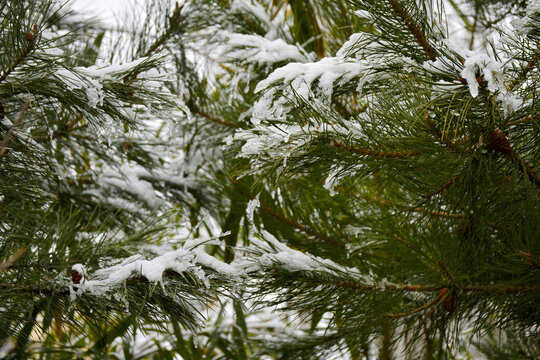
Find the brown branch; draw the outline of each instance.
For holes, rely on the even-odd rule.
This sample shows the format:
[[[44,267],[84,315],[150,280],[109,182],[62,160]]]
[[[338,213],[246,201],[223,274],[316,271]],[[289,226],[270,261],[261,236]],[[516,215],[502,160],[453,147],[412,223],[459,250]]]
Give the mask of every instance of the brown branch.
[[[540,117],[540,113],[537,113],[517,120],[508,122],[509,123],[504,124],[504,127],[506,127],[523,123],[526,123],[537,119]]]
[[[466,150],[462,150],[456,147],[455,144],[444,139],[444,135],[439,128],[436,122],[430,117],[427,109],[424,110],[425,118],[425,122],[427,127],[438,139],[443,145],[453,152],[460,154],[466,153],[467,151]]]
[[[340,248],[345,250],[345,244],[340,241],[318,233],[306,228],[306,227],[291,220],[279,214],[275,211],[269,206],[263,202],[259,200],[260,208],[267,212],[270,215],[283,223],[287,224],[292,227],[299,230],[307,235],[312,236],[329,244]],[[247,194],[241,190],[238,186],[234,185],[234,189],[243,196],[251,199],[255,199],[256,197],[250,194]],[[232,182],[235,183],[235,179],[231,179]]]
[[[227,121],[216,117],[209,114],[205,112],[197,106],[193,104],[189,105],[189,109],[195,113],[215,123],[226,126],[230,128],[239,128],[239,126],[238,125]]]
[[[440,291],[444,289],[448,289],[448,287],[444,285],[417,285],[399,284],[395,285],[383,284],[361,284],[349,282],[335,281],[326,282],[320,281],[316,281],[313,283],[320,285],[332,285],[360,291],[384,291],[407,292],[429,292]],[[490,285],[488,286],[471,286],[457,287],[464,292],[477,293],[504,293],[511,294],[527,292],[540,292],[540,286],[536,285],[526,286],[496,286]]]
[[[23,293],[27,293],[45,295],[69,295],[69,290],[67,289],[61,290],[49,288],[31,287],[20,287],[15,284],[10,284],[0,283],[0,289],[11,289],[18,292]]]
[[[378,198],[375,200],[377,201],[383,205],[390,207],[396,207],[403,208],[410,211],[436,216],[450,218],[455,218],[459,219],[464,217],[464,215],[462,214],[454,214],[446,212],[440,211],[434,211],[425,209],[418,207],[408,206],[400,204],[391,203],[382,199]]]
[[[3,156],[7,151],[7,146],[8,146],[11,139],[13,133],[18,127],[22,121],[24,117],[26,111],[32,100],[30,100],[30,99],[26,101],[18,115],[15,121],[0,144],[0,158],[4,157]]]
[[[504,155],[509,158],[512,162],[516,164],[519,170],[523,172],[526,177],[538,187],[540,188],[540,177],[532,166],[515,151],[512,147],[505,134],[501,130],[497,129],[492,132],[491,137],[490,145],[492,149]]]
[[[508,87],[508,91],[510,91],[522,81],[523,81],[529,72],[533,69],[540,59],[540,53],[537,53],[529,62],[518,75]]]
[[[427,56],[431,61],[435,61],[437,56],[436,50],[431,46],[426,38],[424,33],[422,29],[418,23],[409,15],[401,5],[398,0],[388,0],[394,11],[399,16],[418,43],[424,50]]]
[[[342,242],[329,237],[318,233],[311,230],[300,224],[296,223],[290,219],[283,216],[274,211],[271,207],[260,201],[260,207],[273,217],[284,223],[288,224],[292,227],[297,229],[306,234],[312,236],[329,244],[340,248],[345,250],[345,246]]]
[[[25,36],[28,43],[25,49],[19,56],[11,66],[5,71],[4,71],[0,77],[0,83],[2,83],[9,75],[30,53],[34,48],[36,44],[37,36],[38,32],[39,32],[38,28],[36,24],[34,24],[32,33],[26,32]]]
[[[334,190],[345,194],[349,194],[368,200],[377,202],[382,205],[389,207],[405,209],[406,210],[429,215],[450,218],[457,218],[459,219],[465,216],[462,214],[454,214],[446,212],[440,211],[434,211],[415,206],[410,206],[402,204],[399,204],[387,201],[378,197],[377,198],[358,193],[353,191],[349,191],[342,187],[334,184]]]
[[[170,20],[170,25],[166,32],[158,39],[153,43],[149,49],[145,52],[144,57],[150,56],[154,51],[165,43],[172,34],[181,20],[181,7],[178,6],[178,2],[176,2],[175,9],[169,20]]]
[[[359,148],[346,146],[342,143],[335,140],[332,144],[334,147],[341,148],[346,150],[357,154],[376,157],[385,158],[398,158],[405,157],[414,156],[418,155],[418,152],[412,151],[381,151]]]
[[[449,188],[454,184],[461,174],[461,172],[460,172],[449,180],[434,192],[426,195],[423,195],[420,197],[428,199],[444,191]]]
[[[444,297],[445,296],[440,294],[440,295],[435,298],[435,299],[420,307],[413,310],[407,312],[397,313],[391,313],[384,315],[387,317],[401,317],[408,316],[414,314],[431,307],[441,301]]]

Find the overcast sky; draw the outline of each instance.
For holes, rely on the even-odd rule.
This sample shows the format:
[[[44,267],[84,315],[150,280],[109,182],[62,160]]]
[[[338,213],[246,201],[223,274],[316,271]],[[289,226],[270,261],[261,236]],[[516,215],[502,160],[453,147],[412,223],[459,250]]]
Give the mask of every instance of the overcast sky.
[[[92,15],[97,17],[101,17],[104,21],[111,23],[115,21],[115,16],[121,15],[125,10],[129,6],[136,2],[142,2],[145,0],[71,0],[71,6],[72,8],[84,15]]]

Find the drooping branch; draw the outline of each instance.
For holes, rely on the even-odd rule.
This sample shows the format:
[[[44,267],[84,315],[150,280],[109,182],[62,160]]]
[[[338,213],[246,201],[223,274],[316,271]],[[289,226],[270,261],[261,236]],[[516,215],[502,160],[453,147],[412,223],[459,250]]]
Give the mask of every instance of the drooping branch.
[[[196,105],[193,103],[188,103],[188,108],[193,112],[215,123],[231,128],[239,128],[239,126],[235,124],[225,120],[216,117],[207,113],[201,109]]]
[[[27,46],[25,49],[8,69],[4,71],[0,77],[0,84],[8,77],[10,73],[14,71],[16,67],[22,63],[22,62],[30,53],[35,47],[37,40],[37,35],[39,30],[36,24],[34,24],[32,33],[27,31],[25,35],[27,42]]]

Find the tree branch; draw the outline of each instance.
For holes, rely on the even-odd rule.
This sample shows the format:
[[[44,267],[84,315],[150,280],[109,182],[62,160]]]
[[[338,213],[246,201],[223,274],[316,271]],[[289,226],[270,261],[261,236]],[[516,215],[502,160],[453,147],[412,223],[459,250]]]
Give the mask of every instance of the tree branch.
[[[30,53],[34,48],[36,44],[37,36],[38,32],[39,32],[38,28],[36,24],[34,24],[32,33],[26,32],[25,36],[28,43],[24,51],[19,56],[13,64],[5,71],[4,71],[0,77],[0,83],[2,83],[9,75]]]
[[[431,46],[426,38],[424,33],[422,29],[418,23],[409,15],[401,5],[398,0],[388,0],[393,9],[396,14],[398,14],[408,29],[415,38],[418,43],[424,50],[429,60],[434,61],[436,60],[437,54],[436,50]]]

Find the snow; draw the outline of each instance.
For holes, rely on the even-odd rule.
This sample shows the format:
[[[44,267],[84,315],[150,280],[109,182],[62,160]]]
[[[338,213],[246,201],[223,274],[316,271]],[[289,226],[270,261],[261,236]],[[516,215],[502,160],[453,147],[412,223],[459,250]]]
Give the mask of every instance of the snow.
[[[83,280],[84,282],[84,278],[87,274],[85,267],[81,264],[79,263],[72,265],[72,271],[76,271],[79,274],[83,276]]]
[[[260,207],[260,202],[258,196],[255,198],[250,200],[247,205],[246,210],[246,215],[250,222],[254,221],[253,220],[253,218],[254,210],[259,207]]]
[[[512,20],[512,24],[516,30],[523,35],[528,35],[531,31],[539,29],[540,23],[540,0],[532,0],[528,2],[526,10],[526,14],[524,17]]]
[[[199,247],[192,248],[213,239],[186,240],[182,247],[175,250],[166,246],[162,249],[157,248],[153,251],[161,254],[151,259],[147,259],[141,254],[136,254],[124,259],[118,264],[100,269],[88,274],[89,280],[82,281],[80,285],[70,286],[72,299],[83,293],[89,293],[95,295],[104,295],[110,291],[123,285],[125,281],[131,278],[143,277],[150,282],[155,283],[162,282],[164,273],[169,270],[180,274],[189,272],[201,281],[205,286],[209,287],[209,277],[201,266],[204,266],[218,273],[227,276],[230,280],[239,279],[243,274],[242,270],[223,262],[208,254]],[[87,275],[85,267],[81,264],[75,264],[72,269],[77,271],[81,274]]]
[[[337,192],[335,189],[335,185],[338,179],[338,175],[341,171],[342,173],[342,168],[339,166],[334,166],[328,175],[323,186],[323,187],[329,191],[331,197],[337,194]]]
[[[252,63],[256,63],[260,65],[276,63],[286,61],[306,61],[306,57],[297,46],[288,44],[282,39],[269,40],[259,35],[249,35],[243,34],[222,32],[221,37],[226,41],[228,46],[224,52],[219,57],[221,61],[244,60],[248,59]]]
[[[361,77],[366,69],[363,64],[355,61],[348,61],[341,58],[328,57],[314,63],[290,63],[274,71],[264,80],[257,84],[256,91],[262,94],[259,100],[254,104],[253,109],[252,124],[257,125],[267,118],[285,120],[288,110],[287,99],[296,97],[307,99],[313,94],[312,87],[317,79],[316,91],[320,94],[317,100],[327,104],[331,99],[334,88],[350,81],[355,77]]]
[[[263,251],[263,255],[257,258],[252,259],[248,259],[243,263],[243,267],[248,271],[255,271],[273,267],[278,265],[291,272],[304,271],[312,271],[330,274],[339,277],[343,276],[352,277],[364,284],[373,284],[373,282],[369,279],[356,268],[342,266],[330,260],[296,250],[289,247],[279,240],[273,235],[265,230],[261,230],[261,236],[266,242],[253,238],[249,241],[254,244],[255,248]]]
[[[477,73],[479,73],[487,84],[487,87],[490,92],[494,92],[500,89],[500,90],[505,91],[505,87],[502,76],[503,68],[503,64],[485,54],[481,53],[477,53],[465,59],[464,67],[460,74],[466,81],[472,97],[478,97],[479,85],[477,78]]]

